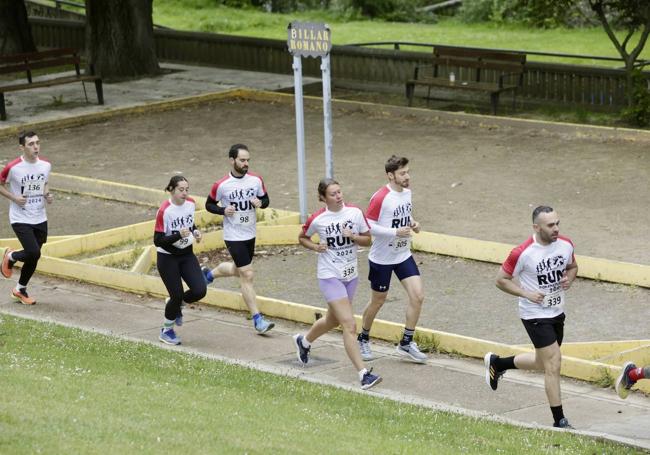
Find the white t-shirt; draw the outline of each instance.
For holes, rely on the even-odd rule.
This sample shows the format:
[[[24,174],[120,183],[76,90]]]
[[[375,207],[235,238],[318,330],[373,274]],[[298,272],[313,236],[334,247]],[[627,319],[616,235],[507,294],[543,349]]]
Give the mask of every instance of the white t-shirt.
[[[16,195],[23,195],[26,199],[26,204],[22,207],[11,200],[9,213],[10,223],[15,223],[38,224],[47,221],[45,193],[45,185],[48,181],[51,168],[50,162],[43,158],[37,158],[36,163],[30,163],[24,160],[22,156],[15,159],[6,165],[0,173],[0,182],[5,183],[9,182],[9,190]]]
[[[387,184],[372,195],[366,212],[366,216],[370,224],[373,241],[369,254],[368,259],[374,263],[384,265],[401,263],[411,256],[411,237],[396,237],[397,228],[410,226],[412,209],[411,194],[410,188],[399,191],[394,191]]]
[[[236,210],[234,216],[223,216],[223,239],[230,241],[243,241],[255,238],[256,234],[256,210],[250,200],[255,197],[260,198],[267,194],[262,177],[248,171],[244,176],[238,178],[229,173],[213,185],[209,195],[223,207],[234,206]]]
[[[319,235],[320,243],[325,243],[329,246],[326,252],[318,254],[317,277],[321,279],[336,278],[346,282],[358,277],[357,252],[357,244],[350,238],[344,237],[342,233],[343,229],[348,228],[355,234],[365,233],[370,229],[362,212],[358,207],[345,204],[341,210],[334,212],[330,211],[325,207],[311,215],[303,227],[303,233],[310,238],[315,234]]]
[[[546,295],[544,304],[536,304],[525,298],[518,297],[520,319],[552,318],[563,313],[565,298],[564,292],[561,288],[560,281],[564,274],[568,265],[575,262],[574,247],[570,239],[560,235],[556,241],[546,245],[538,244],[534,235],[526,241],[512,250],[502,267],[503,271],[518,279],[522,289],[535,292],[536,291]]]
[[[156,220],[155,231],[164,233],[167,236],[177,233],[183,228],[188,228],[191,232],[194,225],[195,202],[192,198],[188,197],[182,205],[177,205],[168,200],[161,205],[156,216]],[[175,248],[184,249],[190,247],[194,242],[193,233],[187,237],[182,238],[172,244]],[[163,248],[157,246],[157,251],[166,254],[172,254]]]

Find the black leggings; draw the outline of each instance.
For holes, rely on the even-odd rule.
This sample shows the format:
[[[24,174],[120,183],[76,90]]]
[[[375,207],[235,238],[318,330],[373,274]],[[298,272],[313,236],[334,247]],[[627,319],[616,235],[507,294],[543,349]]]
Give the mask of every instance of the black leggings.
[[[12,256],[14,261],[23,263],[20,276],[18,283],[22,286],[26,286],[34,273],[41,255],[41,247],[47,240],[47,222],[37,224],[13,223],[12,227],[24,250],[12,252]]]
[[[158,252],[157,257],[157,267],[160,276],[168,291],[170,299],[165,308],[165,318],[169,320],[173,320],[182,315],[181,310],[181,305],[182,301],[189,303],[196,302],[205,296],[207,291],[205,280],[198,261],[196,257],[193,253],[178,255],[166,254]],[[183,292],[183,287],[182,280],[190,287],[187,291]]]

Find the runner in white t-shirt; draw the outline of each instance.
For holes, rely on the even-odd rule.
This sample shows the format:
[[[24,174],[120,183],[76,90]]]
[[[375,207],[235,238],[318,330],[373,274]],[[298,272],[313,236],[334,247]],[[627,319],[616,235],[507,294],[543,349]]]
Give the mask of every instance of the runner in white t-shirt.
[[[255,291],[253,285],[254,274],[252,264],[255,249],[256,227],[256,209],[268,207],[270,202],[262,177],[249,171],[250,153],[247,146],[243,144],[235,144],[230,149],[228,154],[232,170],[221,179],[213,184],[206,203],[206,210],[223,216],[223,236],[225,244],[233,260],[232,262],[224,262],[211,270],[207,267],[202,268],[206,283],[210,284],[216,277],[235,276],[240,277],[240,285],[243,299],[251,314],[255,330],[260,334],[265,334],[274,327],[274,323],[267,321],[257,307]]]
[[[40,156],[40,141],[38,135],[34,132],[22,132],[19,137],[19,145],[22,152],[21,156],[8,163],[0,173],[0,193],[11,201],[9,213],[11,226],[22,246],[23,250],[15,251],[7,248],[4,253],[1,266],[2,275],[6,278],[12,277],[12,268],[16,262],[23,262],[20,276],[17,285],[11,292],[12,298],[26,305],[32,305],[36,303],[35,299],[28,295],[26,287],[35,271],[41,255],[41,247],[47,240],[48,229],[47,225],[46,204],[52,203],[53,197],[48,188],[48,184],[51,167],[50,162]]]
[[[367,389],[381,382],[381,378],[366,369],[355,342],[356,330],[356,323],[352,309],[352,301],[358,282],[357,245],[368,246],[371,241],[368,224],[361,210],[357,207],[344,203],[340,185],[333,179],[327,178],[320,181],[318,188],[319,200],[325,203],[325,207],[310,216],[299,235],[299,241],[302,246],[318,253],[317,274],[320,288],[329,307],[326,316],[316,321],[305,335],[297,334],[293,337],[299,361],[304,365],[308,363],[311,343],[324,334],[340,325],[343,332],[343,339],[347,354],[358,372],[362,389]],[[314,235],[318,235],[318,243],[311,239]]]
[[[409,300],[406,310],[406,319],[403,335],[396,349],[398,354],[412,361],[419,363],[426,363],[427,356],[420,351],[413,338],[424,298],[423,287],[420,273],[411,253],[411,238],[412,232],[418,233],[420,229],[419,223],[413,219],[408,158],[392,155],[385,164],[388,183],[372,195],[366,215],[371,227],[373,241],[368,258],[369,266],[369,279],[371,287],[371,299],[363,313],[361,331],[358,336],[359,349],[364,360],[372,360],[373,356],[369,339],[369,334],[376,315],[386,301],[392,274],[397,276],[407,293]]]
[[[485,355],[486,381],[493,390],[497,390],[499,378],[509,369],[541,370],[545,371],[545,389],[554,419],[553,427],[572,428],[563,413],[560,390],[561,346],[563,340],[565,315],[564,311],[566,292],[576,278],[578,268],[575,260],[573,243],[567,238],[559,235],[559,216],[550,206],[539,206],[533,212],[532,217],[534,233],[532,237],[514,249],[503,264],[498,274],[496,282],[497,287],[507,293],[519,297],[519,314],[525,328],[535,348],[535,352],[502,358],[490,352]]]
[[[154,234],[154,243],[157,248],[157,267],[160,276],[169,294],[166,303],[163,323],[159,336],[160,341],[173,345],[177,345],[182,342],[175,332],[174,326],[183,326],[182,303],[194,303],[204,297],[207,291],[206,285],[199,262],[193,252],[193,243],[202,241],[202,235],[195,225],[195,201],[189,195],[189,184],[185,177],[177,175],[171,178],[165,190],[170,193],[170,198],[162,203],[157,213]],[[187,284],[189,290],[183,291],[183,281]]]

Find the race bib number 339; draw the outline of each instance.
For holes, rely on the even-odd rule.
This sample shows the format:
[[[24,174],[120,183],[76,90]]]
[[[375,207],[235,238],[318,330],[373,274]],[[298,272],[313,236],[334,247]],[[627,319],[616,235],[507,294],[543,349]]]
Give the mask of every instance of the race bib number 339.
[[[564,290],[559,290],[545,295],[542,304],[543,307],[560,307],[564,305],[565,299],[565,295]]]

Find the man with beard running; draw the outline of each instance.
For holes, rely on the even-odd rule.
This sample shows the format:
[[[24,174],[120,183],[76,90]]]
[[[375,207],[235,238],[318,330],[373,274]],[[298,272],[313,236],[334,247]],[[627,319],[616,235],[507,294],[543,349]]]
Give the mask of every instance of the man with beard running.
[[[563,412],[560,389],[561,347],[563,337],[565,315],[564,311],[566,292],[571,286],[576,277],[578,269],[574,255],[574,246],[570,239],[559,235],[559,215],[549,206],[539,206],[532,212],[532,218],[534,233],[528,240],[514,248],[498,272],[496,285],[500,290],[518,297],[519,314],[523,324],[535,348],[534,352],[520,354],[503,358],[488,351],[484,358],[486,381],[493,391],[497,389],[500,377],[509,369],[539,370],[544,371],[545,390],[554,420],[553,427],[572,428]]]
[[[374,359],[370,344],[369,335],[374,319],[386,300],[392,275],[394,272],[407,293],[409,299],[406,310],[406,321],[404,331],[396,350],[400,356],[417,363],[426,363],[427,356],[421,352],[413,339],[415,330],[424,298],[420,273],[411,253],[411,235],[420,231],[419,223],[412,218],[412,208],[408,159],[392,155],[385,164],[388,183],[377,191],[371,198],[366,214],[371,230],[373,241],[368,257],[369,265],[369,279],[371,287],[371,299],[363,312],[362,321],[362,329],[357,338],[362,358],[366,361]]]
[[[270,201],[262,177],[249,171],[250,153],[248,147],[242,144],[235,144],[230,149],[228,154],[232,170],[213,185],[206,203],[206,210],[223,216],[223,236],[225,244],[233,260],[232,262],[224,262],[211,270],[207,267],[202,268],[206,282],[211,283],[216,277],[239,276],[243,300],[251,313],[255,330],[261,335],[274,328],[274,323],[267,321],[259,311],[256,302],[256,295],[253,285],[253,274],[252,262],[254,254],[256,234],[256,209],[268,207]]]

